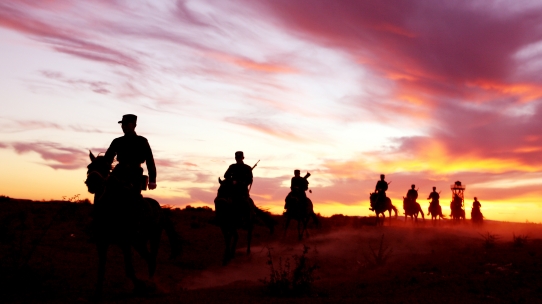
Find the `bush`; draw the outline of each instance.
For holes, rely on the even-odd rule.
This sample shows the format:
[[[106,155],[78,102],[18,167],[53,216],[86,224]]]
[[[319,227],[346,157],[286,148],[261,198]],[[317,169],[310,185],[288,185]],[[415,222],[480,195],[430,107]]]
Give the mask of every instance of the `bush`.
[[[513,246],[516,247],[523,247],[527,242],[528,236],[526,235],[521,235],[515,236],[517,235],[513,234]]]
[[[289,257],[284,262],[280,256],[278,260],[278,265],[274,263],[271,253],[272,249],[268,247],[268,259],[267,264],[270,268],[270,277],[261,280],[263,284],[267,286],[271,294],[275,296],[290,296],[301,295],[309,293],[312,287],[313,282],[317,279],[314,274],[315,270],[320,267],[316,264],[311,262],[307,255],[310,247],[304,245],[303,251],[301,255],[292,255],[293,266]]]
[[[499,239],[499,236],[495,234],[490,234],[492,233],[487,232],[487,234],[480,234],[484,242],[484,247],[487,248],[493,248],[495,245],[497,239]]]
[[[371,246],[369,246],[370,250],[371,256],[364,255],[364,257],[368,265],[368,266],[375,267],[379,267],[385,265],[388,260],[393,252],[393,249],[386,245],[384,245],[384,235],[382,235],[379,246],[378,251],[373,249]]]

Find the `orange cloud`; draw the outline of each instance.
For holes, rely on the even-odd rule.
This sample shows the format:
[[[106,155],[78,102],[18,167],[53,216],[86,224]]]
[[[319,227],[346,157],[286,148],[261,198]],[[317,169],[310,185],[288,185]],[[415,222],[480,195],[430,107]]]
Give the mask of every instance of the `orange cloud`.
[[[494,81],[482,80],[472,82],[468,82],[466,86],[472,87],[476,87],[481,88],[488,91],[492,91],[502,95],[515,96],[519,96],[519,101],[524,103],[534,101],[542,97],[542,86],[540,85],[524,83],[517,83],[513,84],[499,83]]]
[[[230,63],[236,65],[245,69],[251,70],[259,72],[272,73],[279,73],[288,74],[297,73],[297,70],[292,67],[280,64],[275,63],[261,62],[257,62],[247,58],[237,57],[230,55],[213,52],[207,54],[217,60],[224,62]]]

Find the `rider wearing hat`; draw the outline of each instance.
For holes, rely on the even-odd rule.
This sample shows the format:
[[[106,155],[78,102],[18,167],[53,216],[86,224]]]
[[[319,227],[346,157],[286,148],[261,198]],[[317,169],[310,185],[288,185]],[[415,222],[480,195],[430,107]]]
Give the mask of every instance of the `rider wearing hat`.
[[[438,205],[439,205],[439,200],[440,196],[438,192],[436,192],[436,187],[432,187],[433,191],[434,192],[431,192],[428,198],[428,199],[432,199],[431,200],[430,206],[432,207]]]
[[[149,177],[149,182],[148,186],[150,190],[156,189],[156,168],[152,152],[149,144],[146,138],[136,134],[135,130],[137,123],[137,116],[132,114],[125,114],[119,122],[125,135],[114,139],[105,154],[105,159],[108,163],[112,163],[116,155],[118,163],[113,172],[117,177],[130,183],[135,191],[141,194],[143,179],[143,170],[140,165],[145,161]]]
[[[293,195],[293,196],[298,198],[299,202],[303,203],[303,204],[307,202],[307,197],[305,191],[309,190],[308,189],[308,185],[309,183],[307,179],[310,174],[309,175],[308,173],[306,177],[301,177],[300,174],[300,170],[296,169],[295,171],[294,169],[294,177],[291,178],[291,191],[289,195]],[[285,205],[285,209],[288,210],[290,206],[289,206],[287,202]]]
[[[249,192],[248,187],[252,184],[253,180],[252,168],[248,165],[244,164],[244,152],[240,151],[235,152],[235,157],[236,163],[229,166],[227,170],[224,175],[224,178],[232,180],[234,187],[234,195],[238,198],[249,198]]]
[[[412,205],[415,203],[418,197],[418,192],[415,188],[415,184],[411,184],[411,189],[409,189],[406,195],[407,201]],[[405,210],[407,206],[403,206],[404,208]]]
[[[375,193],[379,194],[378,195],[378,200],[379,202],[383,202],[385,200],[386,196],[386,192],[388,189],[388,184],[385,180],[385,175],[383,174],[380,175],[380,179],[377,183],[375,187]],[[372,201],[371,202],[371,206],[370,211],[374,210],[374,205]]]

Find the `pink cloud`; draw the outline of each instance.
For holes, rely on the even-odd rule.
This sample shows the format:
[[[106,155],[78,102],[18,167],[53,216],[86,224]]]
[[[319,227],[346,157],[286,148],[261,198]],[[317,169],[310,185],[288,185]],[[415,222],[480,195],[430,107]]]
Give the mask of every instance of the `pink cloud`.
[[[57,51],[85,59],[95,61],[111,64],[124,66],[136,69],[139,68],[140,63],[131,56],[121,51],[96,43],[97,39],[93,38],[88,32],[83,29],[75,29],[75,27],[61,26],[62,23],[45,21],[38,17],[41,9],[47,9],[50,7],[29,7],[29,2],[18,2],[4,3],[0,4],[0,26],[9,29],[26,34],[47,44]]]
[[[84,168],[88,162],[88,155],[86,151],[79,149],[63,146],[59,144],[50,142],[36,142],[32,143],[18,142],[7,144],[3,144],[2,148],[12,148],[17,154],[23,154],[33,152],[39,154],[41,158],[45,161],[44,165],[48,166],[54,169],[74,170],[75,169]]]
[[[96,93],[103,94],[109,94],[111,91],[107,88],[111,86],[108,82],[100,81],[95,81],[77,78],[70,78],[63,75],[63,73],[54,71],[40,71],[41,74],[49,79],[58,81],[69,85],[77,89],[81,87],[87,88]]]

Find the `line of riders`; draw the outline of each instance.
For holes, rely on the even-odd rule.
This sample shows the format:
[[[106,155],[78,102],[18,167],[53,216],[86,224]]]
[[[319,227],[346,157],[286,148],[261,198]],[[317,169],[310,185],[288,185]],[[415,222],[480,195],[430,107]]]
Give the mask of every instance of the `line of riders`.
[[[125,186],[134,189],[133,194],[137,197],[141,197],[141,190],[154,190],[157,186],[156,180],[157,174],[155,163],[151,148],[146,138],[138,135],[135,131],[137,124],[137,116],[132,114],[125,114],[118,123],[121,125],[124,135],[113,140],[103,157],[103,161],[111,167],[116,157],[118,163],[113,169],[111,175],[123,182]],[[242,151],[235,152],[235,163],[229,166],[224,175],[224,181],[231,182],[230,200],[237,203],[240,215],[252,212],[256,207],[253,201],[250,197],[249,192],[253,182],[253,175],[252,171],[257,164],[252,167],[244,163],[244,154]],[[298,201],[300,205],[305,206],[309,200],[304,192],[308,190],[308,179],[310,172],[301,178],[299,170],[295,170],[294,176],[291,180],[291,191],[285,201],[290,202],[294,198]],[[140,166],[145,162],[149,176],[143,175],[143,168]],[[286,210],[292,209],[291,203],[284,206]],[[144,201],[139,211],[145,211]],[[143,201],[136,198],[135,201]]]
[[[94,194],[94,207],[92,213],[92,222],[98,255],[98,279],[96,291],[100,294],[103,286],[108,245],[115,244],[121,247],[124,258],[126,275],[132,280],[135,290],[143,290],[147,288],[142,280],[138,279],[133,268],[131,247],[135,249],[147,262],[149,270],[149,278],[152,278],[156,269],[156,263],[161,232],[165,231],[170,241],[172,258],[178,254],[181,246],[174,225],[169,216],[167,210],[163,210],[156,200],[141,195],[141,190],[156,189],[157,172],[151,148],[146,138],[136,135],[137,115],[125,114],[120,122],[124,136],[114,139],[104,155],[95,156],[90,152],[89,157],[91,162],[87,167],[87,178],[85,182],[90,193]],[[231,260],[235,252],[238,227],[247,230],[247,253],[250,253],[250,245],[254,218],[258,218],[272,233],[275,223],[269,212],[256,207],[249,194],[253,181],[252,167],[245,164],[243,151],[236,151],[235,156],[236,163],[230,165],[224,175],[225,181],[219,178],[220,186],[215,200],[216,224],[221,228],[225,241],[224,264]],[[286,229],[291,218],[297,220],[299,240],[304,234],[307,222],[311,217],[318,226],[318,220],[314,212],[312,203],[307,196],[309,172],[302,178],[299,170],[295,170],[291,182],[291,190],[285,200]],[[371,210],[379,209],[380,205],[392,202],[386,196],[388,185],[383,174],[375,189],[375,193],[371,194]],[[405,211],[417,201],[418,193],[413,184],[404,205]],[[439,195],[434,187],[430,195],[431,203],[430,212],[439,205]],[[480,214],[481,204],[475,199],[472,209]],[[146,163],[148,176],[143,175],[142,163]],[[458,197],[454,202],[461,204],[462,200]],[[119,163],[112,169],[115,158]]]
[[[372,211],[381,210],[388,210],[386,206],[387,199],[386,192],[390,183],[385,181],[385,175],[381,173],[380,178],[375,187],[375,192],[371,194],[375,199],[371,199],[371,207],[368,209]],[[419,204],[417,203],[418,195],[418,190],[414,184],[412,184],[403,201],[403,208],[407,216],[421,211]],[[433,215],[433,217],[438,217],[443,218],[442,211],[439,200],[440,200],[440,192],[436,192],[436,187],[432,187],[433,191],[429,195],[427,199],[431,201],[428,210],[428,215]],[[450,216],[455,219],[465,219],[465,214],[463,200],[459,195],[454,194],[450,207],[452,213]],[[481,212],[481,204],[475,196],[474,199],[471,214],[472,221],[480,223],[483,219],[483,216]]]
[[[137,116],[132,114],[125,114],[120,122],[124,136],[114,139],[104,155],[105,162],[111,165],[116,157],[118,163],[114,168],[112,174],[128,185],[132,185],[136,195],[141,197],[141,190],[156,189],[156,167],[151,148],[146,138],[136,134]],[[231,182],[232,188],[230,201],[238,202],[239,214],[244,214],[252,212],[257,208],[250,197],[249,192],[253,182],[253,170],[257,163],[252,167],[244,163],[244,155],[243,151],[236,151],[235,156],[236,163],[230,165],[224,175],[225,180]],[[310,172],[301,178],[300,170],[295,170],[291,182],[291,191],[286,198],[285,211],[286,216],[292,210],[312,210],[312,203],[306,194],[309,184],[308,179]],[[386,194],[389,183],[385,181],[385,175],[382,174],[376,185],[374,195],[377,199],[371,199],[371,211],[376,210],[388,200]],[[431,202],[429,208],[429,214],[443,216],[439,202],[440,196],[433,186],[433,191],[428,195]],[[408,191],[405,199],[403,208],[407,211],[415,207],[418,196],[418,192],[413,185]],[[451,203],[452,211],[463,208],[463,200],[457,195]],[[476,197],[473,206],[473,219],[481,217],[480,203]],[[141,164],[146,163],[148,177],[143,174]]]

